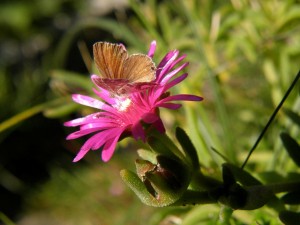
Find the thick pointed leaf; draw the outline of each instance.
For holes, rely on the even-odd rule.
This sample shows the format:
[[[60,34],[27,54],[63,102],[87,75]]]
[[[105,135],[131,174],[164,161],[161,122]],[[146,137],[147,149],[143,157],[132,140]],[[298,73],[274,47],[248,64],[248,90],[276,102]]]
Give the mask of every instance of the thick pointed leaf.
[[[279,217],[282,222],[286,225],[299,225],[300,217],[300,213],[292,212],[293,211],[288,211],[284,210],[286,211],[282,211],[279,213]]]
[[[299,205],[300,203],[300,191],[295,191],[297,192],[291,192],[284,195],[281,199],[285,204],[294,205]]]
[[[228,167],[224,166],[222,168],[222,172],[223,182],[225,187],[229,187],[236,183],[236,181],[232,172]]]
[[[284,133],[284,132],[280,134],[281,139],[289,155],[296,164],[299,168],[300,166],[300,147],[298,143],[287,133]]]
[[[152,150],[158,154],[164,155],[174,159],[175,160],[181,159],[178,161],[182,161],[186,162],[187,161],[186,158],[182,152],[166,134],[162,134],[160,133],[156,130],[152,130],[151,133],[151,134],[147,141],[150,146],[152,149]]]
[[[274,196],[273,192],[265,186],[261,185],[259,185],[255,186],[245,187],[245,188],[247,192],[247,197],[246,204],[240,209],[247,210],[252,210],[260,208],[269,202]]]
[[[73,102],[65,102],[60,105],[52,108],[47,109],[43,111],[43,115],[49,118],[60,118],[66,115],[68,115],[75,111],[80,107],[79,104],[77,104]]]
[[[200,165],[196,149],[195,148],[190,139],[184,130],[179,127],[177,127],[176,132],[176,137],[179,142],[181,146],[184,150],[185,152],[189,157],[192,163],[193,168],[198,170],[200,166]]]
[[[151,194],[149,192],[145,185],[138,176],[134,173],[128,170],[121,170],[120,175],[123,180],[134,192],[140,199],[143,203],[147,205],[152,206],[158,207],[163,206],[163,204],[161,205],[159,201]]]
[[[262,183],[254,177],[249,173],[241,168],[229,163],[226,163],[222,165],[223,167],[225,166],[229,168],[235,177],[235,179],[241,183],[242,185],[249,186],[261,185]],[[284,209],[284,206],[274,194],[273,194],[268,204],[271,207],[277,210],[281,210]]]
[[[300,116],[296,113],[293,111],[289,109],[284,109],[284,113],[296,124],[300,127]]]
[[[51,74],[52,81],[57,81],[62,82],[68,85],[69,86],[79,87],[89,92],[91,89],[92,85],[89,77],[81,74],[63,70],[53,70]]]
[[[225,163],[221,166],[228,168],[232,173],[235,177],[235,179],[241,183],[242,184],[248,186],[254,185],[258,185],[262,183],[261,182],[255,178],[249,173],[241,168],[229,163]]]
[[[145,160],[152,162],[150,163],[157,164],[157,160],[156,157],[157,155],[153,152],[149,150],[140,149],[138,150],[137,151],[137,152],[140,158],[143,158],[141,159]]]

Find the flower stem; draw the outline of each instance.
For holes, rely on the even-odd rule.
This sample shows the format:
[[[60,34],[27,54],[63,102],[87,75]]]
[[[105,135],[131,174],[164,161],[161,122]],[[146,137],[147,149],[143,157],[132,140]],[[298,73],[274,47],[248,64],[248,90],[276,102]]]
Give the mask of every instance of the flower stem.
[[[206,191],[197,191],[187,190],[184,194],[174,205],[186,205],[205,204],[210,204],[217,203],[217,200],[211,197],[210,193]]]
[[[276,108],[272,114],[269,120],[264,128],[260,134],[258,138],[249,152],[246,159],[245,160],[241,167],[243,169],[247,163],[250,157],[258,145],[260,141],[273,121],[275,118],[278,112],[282,106],[285,101],[288,97],[290,93],[296,84],[300,77],[300,71],[299,71],[294,80],[285,94],[281,101]]]
[[[277,183],[265,185],[265,187],[272,191],[275,195],[275,193],[288,192],[299,191],[300,189],[300,181],[296,182],[281,183]]]

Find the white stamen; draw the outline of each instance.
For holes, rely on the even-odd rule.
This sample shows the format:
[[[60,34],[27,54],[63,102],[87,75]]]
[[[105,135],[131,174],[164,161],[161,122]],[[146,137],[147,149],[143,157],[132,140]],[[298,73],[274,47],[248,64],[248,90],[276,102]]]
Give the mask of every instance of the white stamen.
[[[126,98],[122,97],[124,98],[119,98],[116,100],[116,104],[113,105],[113,107],[117,109],[117,110],[122,112],[127,110],[127,109],[130,105],[132,101],[131,100],[130,98]]]

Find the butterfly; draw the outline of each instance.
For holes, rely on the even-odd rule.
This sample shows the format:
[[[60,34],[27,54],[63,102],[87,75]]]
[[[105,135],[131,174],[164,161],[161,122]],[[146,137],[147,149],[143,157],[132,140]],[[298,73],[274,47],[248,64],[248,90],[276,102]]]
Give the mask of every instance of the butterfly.
[[[93,76],[92,78],[96,85],[110,92],[113,96],[117,95],[119,96],[128,95],[129,93],[141,91],[152,85],[151,82],[155,80],[156,76],[156,68],[154,63],[150,57],[146,55],[142,54],[136,54],[128,55],[127,51],[122,44],[116,44],[105,42],[96,42],[93,46],[93,50],[94,60],[97,67],[100,73],[100,77],[98,76]]]

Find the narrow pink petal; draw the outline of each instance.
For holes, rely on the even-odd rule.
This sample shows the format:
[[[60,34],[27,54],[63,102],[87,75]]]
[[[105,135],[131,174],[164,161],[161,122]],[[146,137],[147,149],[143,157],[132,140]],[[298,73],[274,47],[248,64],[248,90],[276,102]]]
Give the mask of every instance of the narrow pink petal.
[[[171,88],[184,80],[189,75],[186,73],[174,79],[170,82],[165,85],[165,89],[164,89],[165,91]]]
[[[86,124],[109,123],[115,123],[119,117],[118,117],[111,113],[103,112],[98,112],[89,115],[85,117],[75,119],[64,123],[64,126],[73,127],[78,126],[82,126]]]
[[[98,116],[99,112],[95,113],[88,115],[85,117],[78,118],[70,121],[65,122],[64,125],[64,126],[73,127],[84,124],[84,123],[91,122],[88,120],[94,120],[95,117]]]
[[[109,140],[114,138],[116,137],[120,137],[120,136],[124,131],[127,128],[125,127],[120,127],[122,128],[117,127],[117,128],[108,129],[101,132],[101,137],[91,148],[92,150],[96,150],[98,149]]]
[[[163,84],[167,83],[169,80],[181,70],[183,69],[187,66],[188,66],[189,63],[187,62],[183,64],[177,68],[170,72],[162,78],[161,82],[159,83]]]
[[[133,125],[131,130],[132,130],[133,137],[137,140],[140,138],[144,141],[145,141],[145,133],[142,126],[140,122],[138,122]]]
[[[158,120],[154,123],[151,125],[154,127],[161,133],[165,133],[165,128],[161,119]]]
[[[110,93],[104,89],[103,89],[99,87],[99,89],[102,91],[99,91],[95,89],[93,89],[94,93],[98,96],[103,100],[111,105],[115,104],[116,100],[110,96]]]
[[[116,129],[111,129],[101,132],[98,133],[89,138],[84,144],[81,148],[79,152],[75,158],[74,158],[73,162],[76,162],[83,158],[87,153],[90,149],[95,150],[100,148],[103,144],[107,147],[106,143],[110,140],[115,139],[116,141],[117,142],[120,136],[124,130],[126,128],[114,128]],[[115,142],[114,147],[116,144]]]
[[[73,94],[72,97],[73,100],[78,103],[84,105],[99,109],[103,109],[106,104],[98,100],[91,97],[79,94]]]
[[[117,143],[121,134],[120,132],[120,134],[115,137],[116,138],[111,139],[106,142],[102,151],[102,160],[105,162],[109,161],[111,158],[115,150],[116,146]]]
[[[178,58],[171,64],[170,68],[172,68],[181,61],[186,58],[186,54],[184,54]]]
[[[158,103],[170,101],[199,101],[203,100],[203,98],[199,96],[192,95],[186,94],[177,94],[179,95],[175,95],[169,96],[159,101]]]
[[[100,139],[101,139],[102,134],[100,133],[102,132],[98,133],[89,138],[84,144],[81,148],[79,152],[73,160],[73,162],[76,162],[83,158],[91,148],[96,142],[97,141]]]
[[[115,127],[121,126],[120,125],[117,121],[108,121],[104,120],[107,118],[103,118],[103,120],[98,120],[97,122],[91,123],[86,124],[81,126],[80,129],[81,130],[93,128],[100,128],[105,129]]]
[[[78,138],[94,132],[102,130],[102,128],[97,127],[99,128],[94,128],[82,130],[77,131],[70,134],[65,138],[68,140],[70,140]]]
[[[149,50],[147,55],[152,58],[153,58],[156,48],[156,41],[155,40],[151,42]]]
[[[153,113],[147,113],[142,116],[142,120],[146,123],[150,124],[153,123],[159,119],[159,116]]]
[[[170,109],[175,110],[181,107],[182,105],[181,104],[169,103],[161,103],[157,104],[157,107],[161,107]]]
[[[179,52],[177,50],[173,50],[169,52],[168,52],[157,67],[157,68],[161,68],[165,67],[165,66],[170,60],[174,61],[174,60],[177,56]]]
[[[164,67],[163,65],[162,70],[160,66],[158,68],[159,74],[157,75],[157,79],[156,81],[160,83],[160,82],[164,76],[166,72],[170,69],[172,64],[175,60],[177,57],[179,53],[179,51],[175,50],[174,50],[171,55],[173,56],[165,63],[164,61]],[[163,58],[163,60],[162,63],[164,60]]]
[[[166,86],[162,85],[161,86],[151,92],[151,96],[149,98],[150,103],[151,101],[151,105],[155,104],[155,103],[165,91],[165,87]]]

